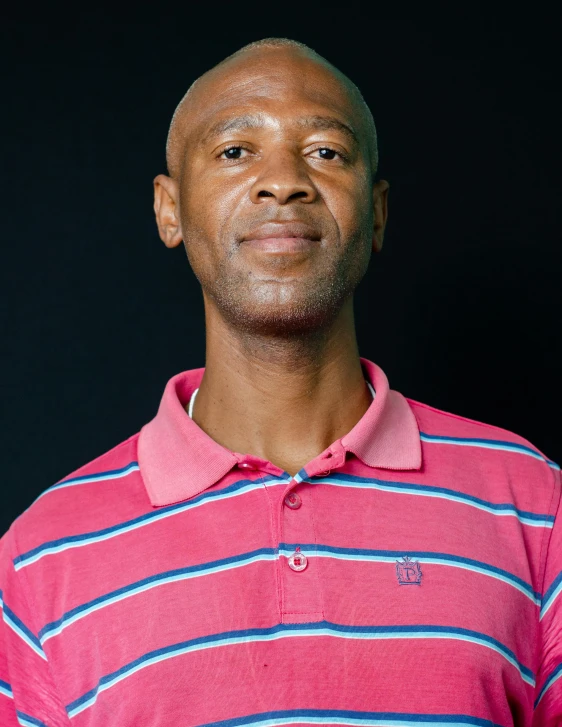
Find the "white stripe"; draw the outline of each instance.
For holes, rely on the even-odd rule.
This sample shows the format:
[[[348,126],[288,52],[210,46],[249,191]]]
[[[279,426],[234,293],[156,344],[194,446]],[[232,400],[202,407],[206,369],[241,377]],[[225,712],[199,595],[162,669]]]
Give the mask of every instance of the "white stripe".
[[[5,611],[4,612],[4,621],[30,648],[39,656],[47,662],[47,658],[43,650],[30,640],[28,636],[13,622],[7,618]]]
[[[562,670],[560,673],[555,676],[545,689],[537,702],[537,707],[540,702],[541,702],[543,698],[548,692],[553,685],[561,678],[562,678]]]
[[[510,445],[511,444],[480,442],[468,439],[463,441],[462,439],[450,441],[451,440],[432,435],[430,438],[420,434],[420,439],[427,443],[431,443],[461,446],[465,446],[504,451],[514,452],[529,456],[547,464],[555,469],[560,469],[560,466],[555,463],[548,460],[543,456],[537,452],[522,448],[516,444]]]
[[[26,727],[37,727],[37,723],[35,722],[30,721],[24,717],[20,715],[17,715],[18,723],[23,726]]]
[[[283,638],[314,636],[331,636],[336,638],[370,640],[409,639],[446,639],[459,640],[484,646],[494,651],[504,658],[515,667],[524,681],[534,687],[535,680],[523,674],[516,660],[506,654],[493,644],[480,638],[454,633],[440,632],[436,633],[426,632],[421,633],[415,632],[369,633],[344,633],[328,628],[318,629],[307,629],[284,631],[271,634],[256,634],[240,637],[227,638],[206,643],[187,646],[180,649],[153,657],[139,664],[98,687],[97,692],[87,701],[68,712],[69,717],[74,717],[96,702],[98,694],[108,689],[132,675],[149,666],[174,657],[197,651],[202,651],[212,648],[246,643],[267,642]]]
[[[3,620],[27,645],[31,647],[33,651],[46,661],[47,659],[45,653],[36,644],[31,641],[25,632],[21,631],[20,627],[11,620],[5,610],[3,599],[0,597],[0,610],[3,614]]]
[[[183,507],[169,511],[163,511],[139,522],[123,527],[116,526],[116,529],[102,535],[89,537],[79,541],[64,543],[41,550],[33,556],[17,563],[13,566],[17,571],[40,560],[46,555],[63,552],[67,550],[105,541],[123,534],[179,514],[191,509],[214,502],[240,496],[254,490],[263,488],[263,483],[258,480],[238,490],[222,494],[218,494],[211,498],[206,498],[198,502],[187,502]],[[273,483],[277,485],[284,485],[290,483],[290,478]]]
[[[394,487],[385,485],[378,482],[366,482],[342,481],[327,477],[316,480],[314,484],[329,484],[334,486],[364,489],[373,489],[388,492],[395,494],[407,494],[426,497],[433,497],[452,501],[471,506],[497,516],[512,516],[517,518],[521,522],[531,526],[552,528],[554,523],[544,520],[536,520],[527,518],[518,514],[517,512],[508,510],[497,510],[484,504],[478,503],[454,494],[447,494],[430,490],[426,491],[400,486]],[[397,482],[397,486],[403,483]]]
[[[69,626],[87,616],[108,606],[165,584],[186,580],[227,571],[262,561],[277,561],[275,554],[264,553],[238,562],[225,564],[211,568],[190,573],[176,574],[151,583],[147,583],[96,604],[87,609],[75,614],[66,620],[56,628],[45,633],[40,639],[42,646],[51,638],[58,635]],[[513,587],[524,595],[536,605],[540,604],[540,600],[524,589],[521,585],[505,576],[480,567],[439,558],[420,556],[420,562],[461,568],[473,572],[492,577]],[[304,549],[300,551],[308,558],[319,557],[350,561],[392,563],[396,562],[396,556],[388,556],[338,553],[329,551],[316,551]],[[293,551],[281,548],[278,552],[280,556],[289,557]]]
[[[78,478],[70,479],[62,483],[51,486],[38,496],[35,501],[36,502],[44,496],[60,489],[96,482],[119,479],[127,476],[133,472],[139,471],[139,465],[132,465],[124,471],[119,473],[104,473]]]
[[[40,641],[43,644],[51,638],[59,634],[70,625],[92,613],[112,604],[116,603],[143,592],[145,592],[161,585],[208,575],[248,565],[260,561],[272,561],[277,560],[277,555],[265,553],[253,557],[239,562],[226,564],[205,570],[184,574],[177,574],[151,583],[147,583],[129,591],[115,596],[100,603],[95,604],[88,609],[80,612],[62,623],[55,629],[44,634]]]
[[[381,726],[385,727],[390,724],[394,727],[420,727],[420,722],[394,718],[376,719],[343,717],[335,715],[331,717],[311,717],[302,715],[302,717],[286,718],[282,718],[240,723],[240,727],[271,727],[288,724],[323,724],[346,725],[361,725],[377,727]],[[457,722],[431,721],[424,720],[423,725],[430,727],[458,727],[461,723]],[[463,722],[463,724],[470,726],[471,722]]]
[[[13,693],[11,689],[7,689],[1,685],[0,686],[0,694],[2,694],[9,698],[13,699]]]
[[[436,557],[426,556],[416,556],[421,563],[428,563],[459,568],[489,576],[514,587],[536,605],[540,605],[540,599],[536,597],[515,581],[504,575],[475,565],[460,562]],[[339,553],[330,551],[318,550],[306,550],[301,548],[301,552],[308,558],[315,557],[323,557],[336,559],[369,562],[396,563],[396,556],[391,556]],[[294,552],[287,549],[280,549],[279,553],[288,558]]]
[[[544,617],[551,607],[558,596],[562,591],[562,581],[554,591],[549,598],[549,599],[541,611],[539,619],[540,621]]]

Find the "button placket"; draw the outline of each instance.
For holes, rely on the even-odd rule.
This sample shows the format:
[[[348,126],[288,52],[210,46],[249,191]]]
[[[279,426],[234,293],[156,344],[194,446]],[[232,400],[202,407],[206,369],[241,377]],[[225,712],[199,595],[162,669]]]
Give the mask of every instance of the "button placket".
[[[279,561],[279,568],[281,591],[281,615],[283,623],[301,623],[309,621],[318,621],[323,619],[321,590],[318,572],[318,559],[310,557],[316,545],[316,538],[313,514],[313,486],[304,481],[300,482],[293,480],[286,491],[281,504],[281,519],[280,538],[284,552]]]

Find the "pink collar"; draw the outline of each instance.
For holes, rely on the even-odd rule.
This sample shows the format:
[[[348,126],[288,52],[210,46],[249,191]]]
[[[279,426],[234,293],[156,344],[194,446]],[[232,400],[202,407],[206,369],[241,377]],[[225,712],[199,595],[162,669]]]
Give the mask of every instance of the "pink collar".
[[[195,389],[199,387],[205,370],[201,368],[178,373],[167,382],[156,417],[141,428],[138,444],[138,461],[152,506],[163,506],[189,499],[211,487],[237,465],[244,467],[257,462],[272,474],[283,475],[282,470],[253,456],[230,451],[210,438],[187,414],[185,407]],[[309,476],[326,469],[326,458],[332,456],[331,469],[343,465],[346,452],[354,453],[364,464],[374,468],[402,470],[420,469],[422,463],[421,446],[417,422],[407,401],[400,393],[389,389],[388,380],[381,368],[366,359],[361,358],[363,370],[376,392],[375,399],[353,429],[305,467]]]

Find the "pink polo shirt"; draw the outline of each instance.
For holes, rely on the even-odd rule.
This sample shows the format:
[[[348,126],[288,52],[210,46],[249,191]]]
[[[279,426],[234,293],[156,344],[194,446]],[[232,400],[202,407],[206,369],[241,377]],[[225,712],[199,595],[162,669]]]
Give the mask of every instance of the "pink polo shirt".
[[[338,725],[453,727],[459,725],[553,727],[562,724],[562,536],[560,469],[530,444],[513,433],[430,408],[389,389],[386,376],[377,365],[362,359],[365,374],[377,395],[357,426],[310,462],[294,478],[268,461],[228,450],[211,440],[188,416],[184,407],[202,379],[203,369],[181,372],[167,382],[157,415],[136,434],[49,488],[18,518],[0,542],[0,726],[95,727]]]

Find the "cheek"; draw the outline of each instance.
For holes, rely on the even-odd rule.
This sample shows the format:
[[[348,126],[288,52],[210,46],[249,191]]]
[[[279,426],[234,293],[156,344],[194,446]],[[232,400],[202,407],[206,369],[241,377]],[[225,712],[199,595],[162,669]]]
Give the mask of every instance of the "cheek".
[[[233,236],[231,232],[232,220],[239,205],[242,193],[240,189],[227,185],[216,179],[207,179],[202,175],[198,177],[194,175],[189,178],[194,180],[180,188],[180,214],[184,244],[188,259],[194,273],[205,289],[211,286],[222,273],[223,269],[230,266],[229,259],[233,253]]]
[[[211,174],[189,174],[190,182],[185,184],[180,190],[182,231],[184,231],[184,238],[204,238],[205,242],[215,247],[221,244],[224,248],[228,243],[228,227],[247,191],[242,183],[233,184],[231,180],[218,178]]]
[[[338,186],[326,192],[324,199],[327,206],[340,231],[341,239],[350,241],[366,235],[370,238],[373,221],[373,212],[371,200],[371,186],[362,181],[348,186]]]

